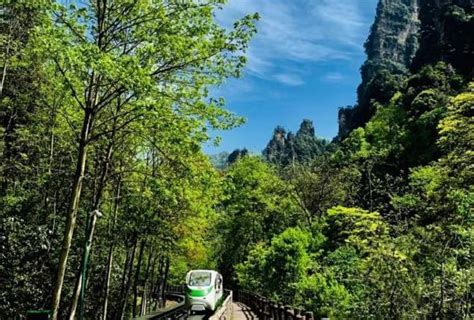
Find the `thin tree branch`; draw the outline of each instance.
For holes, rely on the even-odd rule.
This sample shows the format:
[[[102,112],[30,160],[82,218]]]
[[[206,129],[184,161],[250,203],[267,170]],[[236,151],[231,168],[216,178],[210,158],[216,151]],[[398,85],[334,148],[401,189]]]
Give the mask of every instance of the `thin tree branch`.
[[[57,67],[64,79],[65,79],[66,83],[70,89],[74,98],[79,105],[84,111],[85,109],[85,107],[79,98],[77,93],[74,87],[68,78],[65,72],[61,67],[57,59],[53,59]]]

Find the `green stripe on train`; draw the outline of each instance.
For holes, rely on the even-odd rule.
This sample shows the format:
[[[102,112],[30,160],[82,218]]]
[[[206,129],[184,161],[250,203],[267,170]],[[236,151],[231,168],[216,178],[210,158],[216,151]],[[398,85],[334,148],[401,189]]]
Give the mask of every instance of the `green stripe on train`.
[[[187,288],[187,294],[192,297],[203,297],[207,295],[211,292],[212,288],[213,287],[207,287],[209,288],[201,289],[195,289]]]

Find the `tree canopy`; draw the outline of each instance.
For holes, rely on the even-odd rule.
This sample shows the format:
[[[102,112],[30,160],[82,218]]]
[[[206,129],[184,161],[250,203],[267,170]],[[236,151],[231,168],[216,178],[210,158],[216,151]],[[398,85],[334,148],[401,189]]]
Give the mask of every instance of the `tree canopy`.
[[[473,9],[469,1],[405,1],[381,1],[366,47],[368,59],[363,66],[357,106],[339,110],[340,134],[331,142],[317,137],[312,121],[304,119],[295,135],[278,126],[261,156],[244,148],[210,157],[203,152],[204,144],[220,142],[213,133],[239,126],[244,120],[226,109],[225,101],[213,90],[230,77],[240,77],[250,42],[255,33],[258,14],[248,13],[227,29],[219,24],[216,17],[226,0],[91,0],[75,2],[32,0],[5,0],[0,10],[0,319],[24,319],[29,310],[49,309],[53,320],[66,318],[129,319],[148,314],[166,306],[166,284],[181,284],[190,269],[215,269],[222,273],[228,287],[246,289],[278,302],[312,311],[319,317],[342,319],[472,319],[474,222],[473,210],[474,83],[472,79],[472,36]]]

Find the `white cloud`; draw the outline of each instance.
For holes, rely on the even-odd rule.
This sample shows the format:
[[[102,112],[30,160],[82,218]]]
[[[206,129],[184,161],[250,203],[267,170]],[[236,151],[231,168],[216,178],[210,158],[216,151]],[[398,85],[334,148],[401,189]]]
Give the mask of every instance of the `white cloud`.
[[[270,60],[268,60],[264,59],[258,52],[257,53],[254,47],[250,47],[247,53],[248,63],[247,61],[246,69],[251,72],[251,73],[260,77],[264,78],[267,70],[271,69],[272,64]]]
[[[343,74],[336,72],[331,72],[333,73],[328,73],[322,76],[321,79],[326,82],[339,82],[345,79],[345,77]]]
[[[332,0],[321,0],[312,2],[312,15],[320,20],[321,31],[325,33],[326,38],[331,39],[335,46],[341,45],[348,46],[352,46],[354,50],[361,50],[361,40],[364,41],[366,36],[367,23],[364,19],[360,6],[365,1],[355,0],[340,0],[336,1]]]
[[[294,83],[301,84],[302,80],[296,80],[294,67],[303,72],[305,64],[325,63],[338,60],[349,60],[355,55],[362,55],[362,45],[365,40],[369,26],[373,17],[373,12],[367,12],[367,8],[373,8],[376,0],[230,0],[223,10],[216,15],[218,19],[224,26],[230,26],[233,21],[250,13],[258,12],[262,18],[257,25],[258,33],[251,43],[248,55],[247,71],[251,74],[258,77],[282,82],[287,84]]]
[[[293,86],[299,86],[304,84],[305,83],[303,79],[299,76],[294,74],[290,74],[280,73],[282,74],[277,74],[274,76],[277,81],[286,85]]]

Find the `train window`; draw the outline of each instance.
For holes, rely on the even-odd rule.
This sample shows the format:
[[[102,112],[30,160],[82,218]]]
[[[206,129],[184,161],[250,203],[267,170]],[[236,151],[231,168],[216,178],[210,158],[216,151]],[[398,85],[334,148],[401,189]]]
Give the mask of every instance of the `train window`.
[[[211,283],[211,273],[209,272],[196,271],[191,273],[189,281],[189,285],[192,286],[209,286]]]

